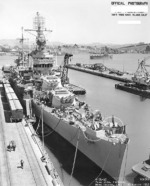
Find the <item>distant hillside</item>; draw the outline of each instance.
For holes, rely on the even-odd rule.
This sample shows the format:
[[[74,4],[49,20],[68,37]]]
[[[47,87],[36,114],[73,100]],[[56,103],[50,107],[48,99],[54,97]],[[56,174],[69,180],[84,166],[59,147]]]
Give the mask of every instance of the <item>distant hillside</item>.
[[[61,46],[65,45],[68,46],[72,46],[76,45],[79,46],[83,46],[88,47],[88,46],[93,48],[95,47],[99,48],[107,46],[108,47],[114,49],[122,50],[127,51],[133,50],[136,51],[144,51],[149,44],[142,43],[144,42],[133,44],[135,43],[131,44],[117,44],[105,43],[107,44],[100,43],[96,42],[98,43],[81,44],[77,44],[71,43],[73,44],[67,44],[60,42],[53,42],[47,41],[47,45],[52,46]],[[1,39],[0,41],[0,45],[2,46],[6,45],[7,47],[7,45],[11,47],[18,46],[20,46],[19,39],[15,38],[17,39]],[[35,44],[35,41],[29,41],[29,42],[32,46],[34,42]],[[28,44],[25,41],[26,45]]]
[[[19,41],[19,37],[18,39],[1,39],[0,41],[0,45],[10,45],[8,46],[13,47],[17,45],[20,45]],[[59,45],[63,45],[63,43],[59,42],[51,42],[47,41],[47,44],[50,45],[58,46]],[[35,41],[29,41],[29,43],[33,44]]]
[[[145,50],[148,45],[149,47],[149,44],[143,43],[137,43],[139,44],[134,44],[120,47],[117,49],[129,51],[130,49],[130,51],[133,50],[140,51],[144,51]]]
[[[64,43],[60,42],[53,42],[47,41],[47,45],[60,46],[64,45]]]
[[[104,43],[88,43],[90,44],[85,44],[85,46],[91,46],[102,47],[106,46],[112,48],[118,48],[127,47],[132,45],[132,46],[137,44],[132,43],[134,44],[128,43],[130,44],[118,44]],[[84,45],[84,44],[83,43],[83,45]]]
[[[12,47],[16,45],[19,45],[19,40],[15,39],[4,39],[0,40],[0,45],[10,45],[8,46]]]

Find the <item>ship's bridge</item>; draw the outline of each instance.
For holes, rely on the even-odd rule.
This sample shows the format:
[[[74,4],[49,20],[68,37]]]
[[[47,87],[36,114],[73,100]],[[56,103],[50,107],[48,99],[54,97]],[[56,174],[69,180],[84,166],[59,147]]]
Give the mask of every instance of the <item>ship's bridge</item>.
[[[48,74],[50,73],[54,63],[55,62],[54,57],[53,55],[48,53],[49,52],[43,52],[39,51],[41,52],[38,51],[38,52],[32,55],[33,61],[33,67],[35,71],[36,72],[42,74]]]

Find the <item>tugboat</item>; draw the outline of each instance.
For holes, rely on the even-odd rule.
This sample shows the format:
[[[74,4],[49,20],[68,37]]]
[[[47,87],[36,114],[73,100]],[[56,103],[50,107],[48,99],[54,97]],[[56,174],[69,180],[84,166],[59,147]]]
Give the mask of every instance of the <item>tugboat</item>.
[[[112,58],[112,55],[106,54],[97,53],[93,53],[91,54],[90,55],[90,59],[97,59],[108,58]]]
[[[35,31],[37,32],[37,36],[36,41],[37,47],[35,51],[31,52],[31,54],[33,61],[33,74],[32,78],[33,84],[24,84],[24,89],[22,93],[18,93],[23,104],[29,108],[32,104],[32,110],[38,120],[42,114],[42,121],[55,131],[86,156],[93,162],[114,179],[118,181],[122,175],[122,163],[124,158],[125,152],[129,139],[126,133],[126,128],[119,118],[112,116],[104,118],[102,114],[99,110],[94,111],[90,108],[88,104],[84,102],[79,100],[76,95],[63,86],[66,76],[62,79],[58,76],[57,76],[53,70],[54,61],[53,56],[46,52],[46,41],[43,33],[45,30],[43,26],[44,24],[43,19],[38,12],[34,21],[35,27]],[[18,83],[15,83],[16,89],[20,89]],[[23,76],[19,77],[23,80],[24,78]],[[14,84],[14,80],[13,78],[12,84]]]
[[[146,70],[146,66],[148,67],[150,66],[145,64],[145,61],[150,58],[148,57],[139,62],[138,68],[137,69],[132,78],[132,81],[130,82],[125,83],[115,84],[115,88],[129,92],[135,94],[139,95],[146,98],[150,98],[150,75],[147,69]]]

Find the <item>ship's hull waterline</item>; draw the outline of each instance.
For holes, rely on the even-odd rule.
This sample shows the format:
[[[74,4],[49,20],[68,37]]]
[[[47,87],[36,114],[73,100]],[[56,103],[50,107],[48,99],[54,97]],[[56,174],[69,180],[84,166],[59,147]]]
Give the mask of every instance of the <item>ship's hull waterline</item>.
[[[62,119],[51,113],[51,108],[50,108],[46,106],[42,106],[41,104],[37,104],[37,102],[33,100],[33,110],[36,116],[39,117],[41,116],[41,111],[42,109],[43,118],[43,122],[53,129],[54,130],[60,135],[74,146],[76,147],[78,138],[78,134],[79,130],[80,130],[79,138],[79,142],[78,149],[91,160],[104,171],[110,175],[110,176],[116,180],[120,180],[120,175],[122,175],[121,170],[122,163],[123,159],[125,153],[126,145],[125,143],[121,144],[120,142],[115,144],[109,141],[108,141],[101,139],[96,142],[92,142],[88,141],[83,131],[78,128],[72,125],[71,125],[66,121]]]

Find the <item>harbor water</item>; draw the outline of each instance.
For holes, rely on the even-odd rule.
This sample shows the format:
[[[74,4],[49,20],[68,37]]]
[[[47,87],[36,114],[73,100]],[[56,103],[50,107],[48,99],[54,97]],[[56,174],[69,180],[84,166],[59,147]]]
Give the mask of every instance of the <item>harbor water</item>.
[[[145,99],[139,96],[130,93],[115,89],[115,84],[117,81],[77,71],[71,70],[69,68],[69,73],[70,83],[81,86],[81,87],[86,89],[86,95],[79,96],[79,98],[87,102],[93,109],[93,110],[97,109],[101,111],[104,118],[105,117],[114,115],[120,118],[126,126],[127,133],[130,139],[126,153],[126,160],[123,166],[125,177],[125,183],[133,184],[136,174],[132,172],[131,167],[137,163],[149,158],[150,150],[150,143],[149,145],[150,137],[150,99]],[[62,146],[59,146],[62,140],[61,138],[57,137],[55,133],[50,136],[45,138],[46,145],[47,151],[52,159],[53,163],[59,174],[65,186],[69,186],[70,180],[70,175],[72,167],[75,149],[66,144],[62,142]],[[113,59],[108,59],[90,60],[88,54],[76,54],[70,62],[71,63],[78,63],[87,64],[102,63],[106,66],[110,68],[114,68],[119,70],[131,72],[135,72],[138,66],[138,59],[141,60],[149,55],[145,54],[119,54],[113,55]],[[82,185],[86,186],[90,185],[94,178],[96,178],[100,170],[95,166],[88,161],[85,156],[83,156],[79,153],[79,157],[74,171],[73,178],[70,185],[74,186],[78,186]],[[0,66],[3,66],[5,64],[12,64],[17,56],[9,56],[0,56]],[[57,64],[59,65],[63,63],[63,56],[57,56]],[[145,62],[150,65],[150,60]],[[86,165],[85,161],[86,162],[90,165]]]

